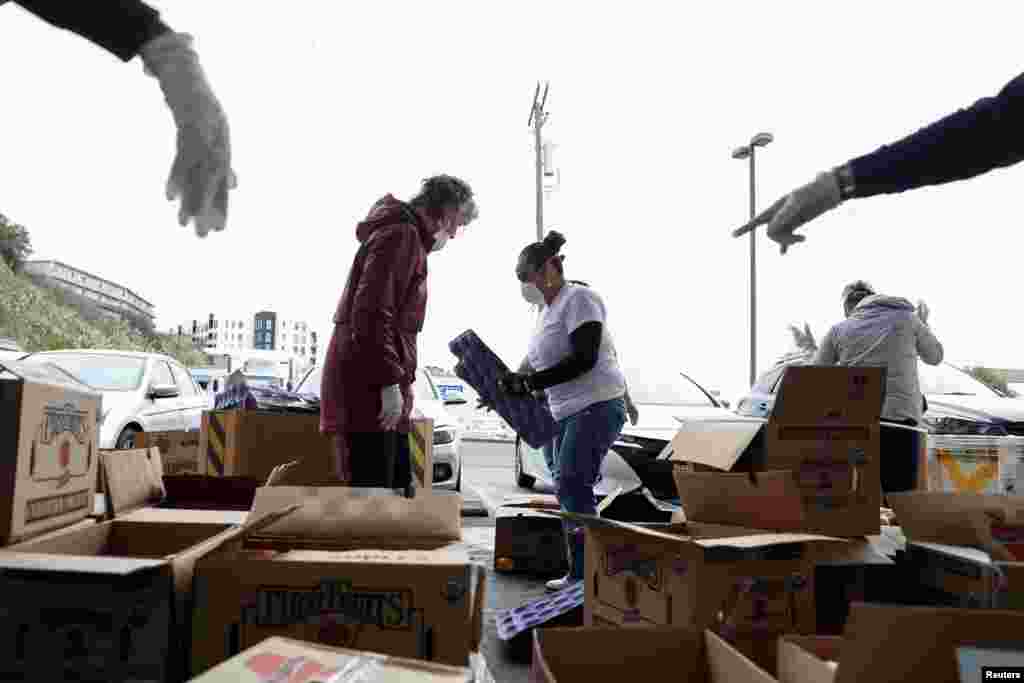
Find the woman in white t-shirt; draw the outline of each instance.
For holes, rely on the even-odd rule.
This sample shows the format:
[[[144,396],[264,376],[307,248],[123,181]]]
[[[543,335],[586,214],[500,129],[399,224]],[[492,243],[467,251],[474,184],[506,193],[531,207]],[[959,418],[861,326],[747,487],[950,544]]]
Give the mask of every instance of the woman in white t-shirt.
[[[566,238],[556,232],[550,232],[543,241],[529,245],[521,252],[516,271],[525,300],[541,307],[541,313],[526,356],[530,371],[510,373],[500,380],[502,389],[517,396],[544,390],[552,413],[559,426],[557,463],[559,470],[557,494],[564,511],[593,515],[596,511],[593,488],[605,455],[620,433],[626,418],[625,383],[606,324],[607,315],[603,300],[593,289],[567,282],[564,276],[563,257],[559,254]],[[570,576],[548,583],[549,590],[558,590],[584,577],[582,529],[578,523],[565,522],[571,553]]]

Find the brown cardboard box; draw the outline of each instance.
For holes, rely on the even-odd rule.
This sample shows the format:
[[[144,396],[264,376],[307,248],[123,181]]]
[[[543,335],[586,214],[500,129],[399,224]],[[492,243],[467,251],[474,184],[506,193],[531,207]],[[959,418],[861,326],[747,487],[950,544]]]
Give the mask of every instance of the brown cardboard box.
[[[794,366],[786,369],[770,420],[764,426],[764,453],[740,460],[760,428],[758,419],[739,419],[685,422],[673,442],[673,460],[688,464],[677,468],[674,475],[687,520],[787,531],[802,531],[840,536],[878,535],[881,500],[879,460],[879,420],[885,376],[884,368]]]
[[[205,458],[201,457],[199,431],[168,431],[164,432],[140,432],[136,437],[135,447],[140,448],[155,447],[159,449],[163,466],[163,472],[168,475],[193,474],[202,474],[206,472]]]
[[[204,411],[200,433],[200,452],[205,454],[205,473],[214,476],[242,476],[265,482],[275,466],[298,460],[307,480],[324,479],[330,476],[334,448],[331,439],[319,433],[319,415],[238,410]]]
[[[993,534],[993,528],[1003,529],[1008,525],[1019,525],[1024,503],[1010,496],[992,496],[964,493],[915,491],[888,495],[907,541],[907,559],[917,572],[917,578],[921,584],[953,598],[958,605],[968,607],[989,607],[997,602],[998,574],[996,562],[1013,563],[1016,558]]]
[[[349,648],[465,666],[480,642],[485,584],[485,568],[470,563],[467,552],[451,546],[461,538],[460,499],[456,496],[421,495],[411,499],[368,489],[273,486],[258,489],[252,514],[300,503],[300,510],[250,536],[244,546],[228,545],[204,558],[197,566],[197,593],[194,623],[193,670],[198,674],[268,637],[282,636]]]
[[[432,492],[433,482],[433,420],[425,418],[417,418],[412,420],[412,430],[409,435],[412,470],[415,489],[419,491]]]
[[[815,633],[813,569],[818,556],[811,551],[818,545],[843,542],[823,536],[789,533],[773,533],[692,522],[658,529],[594,518],[576,517],[587,525],[585,545],[586,591],[583,622],[588,626],[666,626],[716,630],[735,642],[754,642],[786,632]],[[758,663],[771,668],[775,656],[771,653]]]
[[[49,365],[3,361],[0,365],[0,507],[0,546],[14,543],[73,524],[87,517],[92,511],[97,480],[97,423],[101,410],[101,395]]]
[[[0,679],[15,680],[179,681],[186,677],[190,597],[194,561],[234,533],[230,527],[210,524],[172,524],[123,522],[116,520],[30,542],[0,552]]]
[[[89,517],[67,527],[61,528],[32,538],[24,542],[4,547],[1,551],[17,551],[23,546],[40,541],[44,541],[64,534],[77,532],[95,525],[99,520]]]
[[[166,502],[161,466],[163,461],[156,447],[149,449],[138,449],[101,452],[101,469],[106,472],[109,483],[105,496],[105,518],[132,521],[178,522],[182,523],[236,525],[242,524],[248,516],[248,512],[196,509],[165,508],[160,506]]]
[[[417,660],[389,657],[375,653],[342,649],[280,637],[270,637],[192,680],[192,683],[265,683],[270,680],[313,682],[340,679],[370,681],[382,683],[474,683],[473,673],[469,668],[453,667]]]
[[[787,636],[779,641],[778,683],[850,683],[868,681],[875,683],[900,683],[917,680],[939,683],[960,683],[956,645],[983,642],[1002,642],[1018,640],[1024,626],[1024,613],[994,610],[976,610],[855,604],[852,610],[843,638],[803,638]],[[837,661],[837,666],[828,665],[828,661]]]
[[[534,630],[534,648],[530,683],[584,683],[637,681],[645,683],[664,680],[674,683],[775,683],[775,679],[712,632],[681,628],[651,628],[626,630],[606,628],[552,628]]]

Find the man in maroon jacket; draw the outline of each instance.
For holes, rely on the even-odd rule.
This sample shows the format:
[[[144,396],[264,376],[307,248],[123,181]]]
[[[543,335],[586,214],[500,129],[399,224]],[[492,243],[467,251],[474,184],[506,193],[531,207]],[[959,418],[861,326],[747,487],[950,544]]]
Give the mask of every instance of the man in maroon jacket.
[[[427,254],[443,247],[462,228],[478,216],[471,187],[459,178],[443,175],[425,179],[419,193],[407,204],[388,194],[375,203],[365,220],[357,225],[356,236],[360,244],[334,317],[335,327],[327,352],[321,390],[321,432],[335,436],[337,457],[335,465],[338,477],[356,487],[407,488],[412,484],[407,445],[417,365],[417,336],[423,326],[427,300]]]

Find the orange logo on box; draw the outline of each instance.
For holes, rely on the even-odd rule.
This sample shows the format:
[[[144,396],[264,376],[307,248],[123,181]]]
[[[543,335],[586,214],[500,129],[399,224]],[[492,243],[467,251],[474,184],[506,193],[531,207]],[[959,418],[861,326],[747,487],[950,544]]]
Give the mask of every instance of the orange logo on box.
[[[998,475],[999,468],[998,459],[991,459],[986,462],[976,463],[972,470],[966,471],[961,460],[950,451],[945,449],[936,449],[936,457],[956,491],[976,493],[983,493],[986,489]],[[983,455],[997,455],[998,451],[991,449],[982,449]]]

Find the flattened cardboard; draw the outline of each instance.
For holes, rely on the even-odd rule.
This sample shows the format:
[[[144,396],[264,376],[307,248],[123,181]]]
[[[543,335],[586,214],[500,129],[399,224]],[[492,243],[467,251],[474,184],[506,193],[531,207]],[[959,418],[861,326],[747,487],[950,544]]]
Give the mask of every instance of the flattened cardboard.
[[[163,482],[162,460],[158,448],[147,449],[106,450],[101,453],[101,465],[104,471],[105,489],[105,509],[107,518],[112,519],[134,510],[157,504],[163,500],[166,494]]]
[[[531,683],[594,683],[598,681],[647,681],[670,680],[675,683],[775,683],[775,679],[741,654],[712,632],[681,628],[620,629],[587,627],[580,629],[559,628],[543,629],[534,632],[534,649]]]
[[[159,449],[163,467],[163,472],[168,475],[193,474],[205,474],[205,460],[200,455],[200,431],[165,431],[163,432],[141,432],[136,437],[136,448],[148,448],[155,447]]]
[[[21,544],[15,552],[0,552],[0,653],[0,678],[20,680],[130,680],[177,681],[187,677],[189,610],[193,566],[198,558],[229,538],[233,530],[208,524],[194,525],[120,522],[115,520]],[[80,644],[80,648],[68,648],[69,641]]]
[[[266,683],[270,681],[310,681],[357,680],[384,683],[475,683],[473,672],[467,668],[453,667],[416,660],[390,657],[374,653],[337,648],[280,637],[270,637],[192,680],[192,683]]]
[[[50,365],[5,361],[0,366],[0,502],[0,545],[15,543],[73,524],[87,517],[92,511],[97,480],[97,421],[101,411],[102,395]]]
[[[868,681],[875,683],[899,683],[916,680],[943,683],[959,683],[959,669],[956,654],[956,646],[984,642],[1001,642],[1018,637],[1024,627],[1024,612],[1009,611],[895,606],[855,603],[852,607],[844,636],[832,652],[839,655],[833,683],[850,683]],[[814,653],[813,647],[823,647],[821,638],[809,641],[786,636],[787,647],[780,646],[779,683],[814,683],[827,680],[821,654],[829,654],[824,649]],[[810,677],[816,671],[819,677]],[[809,643],[813,649],[804,648]]]
[[[251,515],[256,516],[288,505],[302,503],[302,509],[250,537],[251,542],[289,548],[308,547],[317,548],[367,546],[383,548],[437,547],[461,539],[461,499],[457,496],[417,496],[411,499],[395,495],[393,491],[340,486],[330,487],[267,486],[257,489]]]
[[[740,469],[757,471],[757,478],[723,474],[727,470],[738,468],[740,456],[756,435],[756,421],[708,421],[683,424],[672,457],[684,466],[677,467],[674,476],[687,519],[748,526],[784,531],[805,531],[840,536],[862,536],[880,533],[879,508],[881,503],[879,457],[879,418],[885,374],[883,368],[848,368],[801,366],[787,369],[771,417],[764,426],[764,452]],[[696,468],[713,468],[722,472],[692,471]]]
[[[121,521],[146,522],[159,522],[166,523],[171,522],[187,524],[216,524],[232,526],[238,526],[245,522],[250,513],[238,511],[204,510],[190,509],[165,508],[145,507],[118,517]]]

